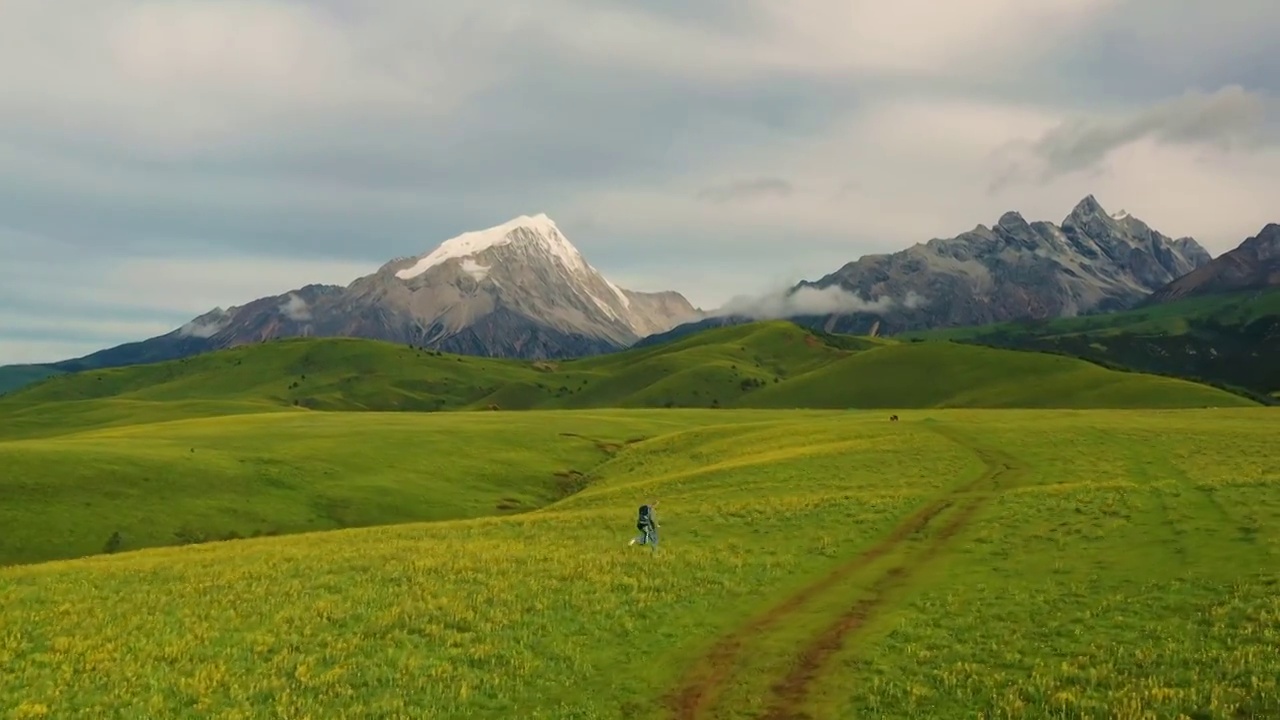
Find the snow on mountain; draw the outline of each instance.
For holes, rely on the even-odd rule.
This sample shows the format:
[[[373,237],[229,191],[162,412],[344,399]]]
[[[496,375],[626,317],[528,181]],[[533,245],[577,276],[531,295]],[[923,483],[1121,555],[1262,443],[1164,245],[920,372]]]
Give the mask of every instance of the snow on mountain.
[[[564,238],[556,224],[546,214],[540,213],[532,217],[523,215],[496,226],[484,230],[467,232],[445,241],[430,253],[422,257],[411,267],[396,272],[397,277],[407,280],[422,274],[431,268],[452,259],[474,258],[478,254],[491,248],[503,246],[524,239],[541,243],[564,268],[572,272],[584,272],[589,267],[578,250]]]
[[[692,317],[692,308],[650,303],[633,304],[633,293],[622,289],[593,267],[547,214],[523,215],[490,228],[464,233],[441,243],[434,250],[395,269],[394,278],[409,283],[416,293],[421,282],[432,288],[454,285],[459,278],[449,269],[456,267],[477,284],[462,291],[469,298],[456,298],[445,316],[456,321],[464,314],[456,310],[459,305],[479,305],[475,295],[487,295],[513,305],[526,307],[566,331],[600,334],[622,340],[629,335],[642,336],[658,326],[662,331],[671,327],[669,315],[683,320]]]
[[[105,350],[82,359],[84,366],[106,367],[183,357],[215,349],[282,337],[360,337],[399,342],[465,354],[540,359],[589,355],[623,349],[642,337],[702,316],[680,293],[671,292],[646,293],[621,289],[592,266],[547,215],[519,216],[499,225],[450,238],[422,257],[397,259],[346,286],[312,285],[226,309],[213,309],[166,335]]]
[[[479,282],[484,279],[491,268],[488,266],[481,265],[470,258],[464,258],[461,265],[462,270]]]

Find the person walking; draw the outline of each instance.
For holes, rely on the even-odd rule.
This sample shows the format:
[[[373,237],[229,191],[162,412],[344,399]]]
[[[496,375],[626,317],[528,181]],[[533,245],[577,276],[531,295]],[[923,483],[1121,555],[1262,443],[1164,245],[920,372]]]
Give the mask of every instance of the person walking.
[[[638,543],[642,545],[650,545],[653,552],[656,552],[658,544],[657,523],[655,509],[658,503],[640,505],[636,526],[641,534],[631,539],[628,545],[634,545]]]

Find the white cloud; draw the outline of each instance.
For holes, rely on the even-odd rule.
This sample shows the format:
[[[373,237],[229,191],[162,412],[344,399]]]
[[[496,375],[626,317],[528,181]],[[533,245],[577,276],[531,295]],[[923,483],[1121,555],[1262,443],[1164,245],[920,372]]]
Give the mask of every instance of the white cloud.
[[[864,253],[889,251],[993,222],[1007,209],[1058,222],[1087,193],[1172,235],[1193,234],[1215,253],[1228,249],[1276,218],[1280,160],[1272,144],[1280,74],[1272,39],[1280,34],[1280,6],[1270,0],[1242,0],[1224,5],[1146,0],[974,0],[967,2],[840,0],[565,0],[446,3],[439,0],[225,0],[6,0],[0,4],[0,300],[12,321],[0,330],[0,362],[61,346],[38,332],[75,346],[92,325],[117,338],[313,282],[346,283],[394,256],[423,253],[444,238],[523,213],[548,212],[599,269],[627,288],[680,290],[703,307],[715,307],[744,292],[826,274]],[[1021,172],[992,192],[992,180],[1012,164]]]
[[[1144,140],[1164,145],[1197,146],[1227,154],[1234,150],[1252,150],[1268,144],[1280,145],[1280,130],[1268,127],[1268,119],[1280,120],[1280,101],[1249,92],[1236,84],[1210,93],[1193,91],[1141,109],[1103,115],[1079,115],[1063,120],[1031,142],[1016,139],[1006,147],[1013,165],[999,181],[1048,180],[1061,175],[1098,168],[1115,151]]]
[[[737,316],[761,320],[810,315],[846,314],[865,312],[870,313],[882,313],[898,307],[915,308],[926,305],[927,299],[912,291],[900,298],[886,296],[866,298],[836,286],[821,288],[805,286],[795,289],[783,288],[758,296],[738,296],[711,312],[715,316]]]
[[[368,23],[353,23],[320,5],[279,0],[65,0],[56,4],[35,0],[10,0],[0,6],[0,109],[34,123],[53,122],[89,141],[127,142],[136,150],[165,154],[200,154],[219,147],[254,141],[254,131],[287,131],[292,123],[328,116],[370,112],[430,115],[448,110],[479,88],[486,64],[448,62],[446,51],[457,46],[447,41],[440,24],[418,26],[421,51],[408,58],[394,54],[408,46],[384,46],[387,34],[397,32],[395,13],[374,13]]]
[[[290,319],[296,321],[307,321],[312,319],[309,305],[305,300],[293,293],[289,293],[286,300],[279,307],[280,312]]]
[[[800,0],[795,3],[758,3],[768,7],[779,57],[804,59],[802,67],[832,71],[853,68],[884,73],[906,73],[950,77],[963,73],[1011,72],[1008,60],[1038,55],[1072,35],[1072,31],[1099,11],[1117,3],[1112,0],[1042,0],[1033,4],[1016,0],[976,0],[960,3],[939,3],[932,0],[898,0],[894,2],[823,0]]]
[[[1280,197],[1280,154],[1262,149],[1231,153],[1208,147],[1139,137],[1107,155],[1105,171],[1006,184],[991,193],[991,178],[1002,169],[1002,157],[1011,139],[1032,143],[1058,127],[1065,116],[1055,109],[976,102],[959,99],[908,97],[879,102],[850,117],[839,131],[754,152],[699,178],[684,179],[682,187],[608,188],[582,198],[595,212],[659,238],[669,253],[685,241],[680,232],[695,233],[703,246],[727,253],[744,252],[739,242],[769,233],[782,240],[760,252],[784,264],[807,258],[829,258],[825,267],[801,263],[804,278],[827,272],[865,252],[888,252],[933,238],[952,236],[981,224],[992,225],[1006,210],[1019,210],[1029,218],[1060,222],[1078,200],[1091,193],[1112,209],[1124,208],[1171,236],[1193,235],[1215,254],[1231,249],[1276,216],[1274,197]],[[794,192],[756,195],[747,203],[720,204],[698,202],[695,189],[725,176],[742,175],[750,167],[785,180]]]
[[[228,317],[220,314],[216,314],[212,317],[201,316],[185,323],[177,329],[179,337],[209,338],[217,334],[226,326]]]
[[[1010,59],[1041,55],[1071,37],[1073,31],[1105,9],[1117,5],[1117,0],[1043,0],[1034,4],[1012,0],[969,0],[963,3],[940,4],[931,0],[902,0],[890,3],[865,0],[798,0],[783,4],[766,0],[739,0],[740,13],[751,18],[748,29],[715,29],[690,25],[681,18],[665,18],[641,8],[638,3],[554,2],[539,9],[537,29],[576,54],[601,62],[618,63],[703,79],[740,79],[763,73],[809,73],[866,76],[883,75],[953,78],[963,74],[1010,73]]]

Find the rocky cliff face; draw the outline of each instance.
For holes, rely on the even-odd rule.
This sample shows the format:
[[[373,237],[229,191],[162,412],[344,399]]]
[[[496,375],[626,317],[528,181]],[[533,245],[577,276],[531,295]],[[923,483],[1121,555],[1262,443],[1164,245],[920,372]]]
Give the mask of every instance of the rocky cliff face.
[[[818,324],[830,331],[866,333],[877,323],[882,334],[918,329],[974,325],[1013,320],[1064,317],[1129,308],[1170,281],[1207,264],[1211,256],[1192,238],[1171,239],[1124,212],[1109,215],[1091,195],[1080,202],[1060,225],[1041,221],[1029,222],[1016,212],[1005,213],[993,227],[980,226],[954,237],[931,240],[892,254],[866,256],[815,282],[804,282],[794,290],[839,288],[878,308],[874,310],[805,318],[807,324]]]
[[[1146,304],[1163,303],[1189,297],[1250,290],[1259,290],[1280,287],[1280,224],[1272,223],[1265,226],[1257,235],[1247,239],[1236,248],[1161,287],[1146,300]]]

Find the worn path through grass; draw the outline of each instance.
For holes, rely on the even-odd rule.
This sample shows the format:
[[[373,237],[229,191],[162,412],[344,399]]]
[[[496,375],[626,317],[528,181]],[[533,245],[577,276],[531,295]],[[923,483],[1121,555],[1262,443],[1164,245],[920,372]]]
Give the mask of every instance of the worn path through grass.
[[[812,683],[821,676],[833,654],[855,638],[858,630],[913,578],[924,564],[942,552],[994,494],[1015,484],[1022,468],[1016,457],[980,443],[957,428],[929,422],[930,429],[974,453],[984,465],[978,477],[957,482],[951,489],[924,504],[878,541],[715,642],[709,651],[693,666],[667,700],[673,719],[686,720],[717,716],[717,704],[726,688],[738,682],[730,699],[736,712],[756,706],[763,700],[766,720],[800,720],[809,716],[803,712]],[[811,636],[791,652],[780,651],[776,635],[792,636],[801,625]],[[770,688],[752,687],[752,680],[773,678]]]

